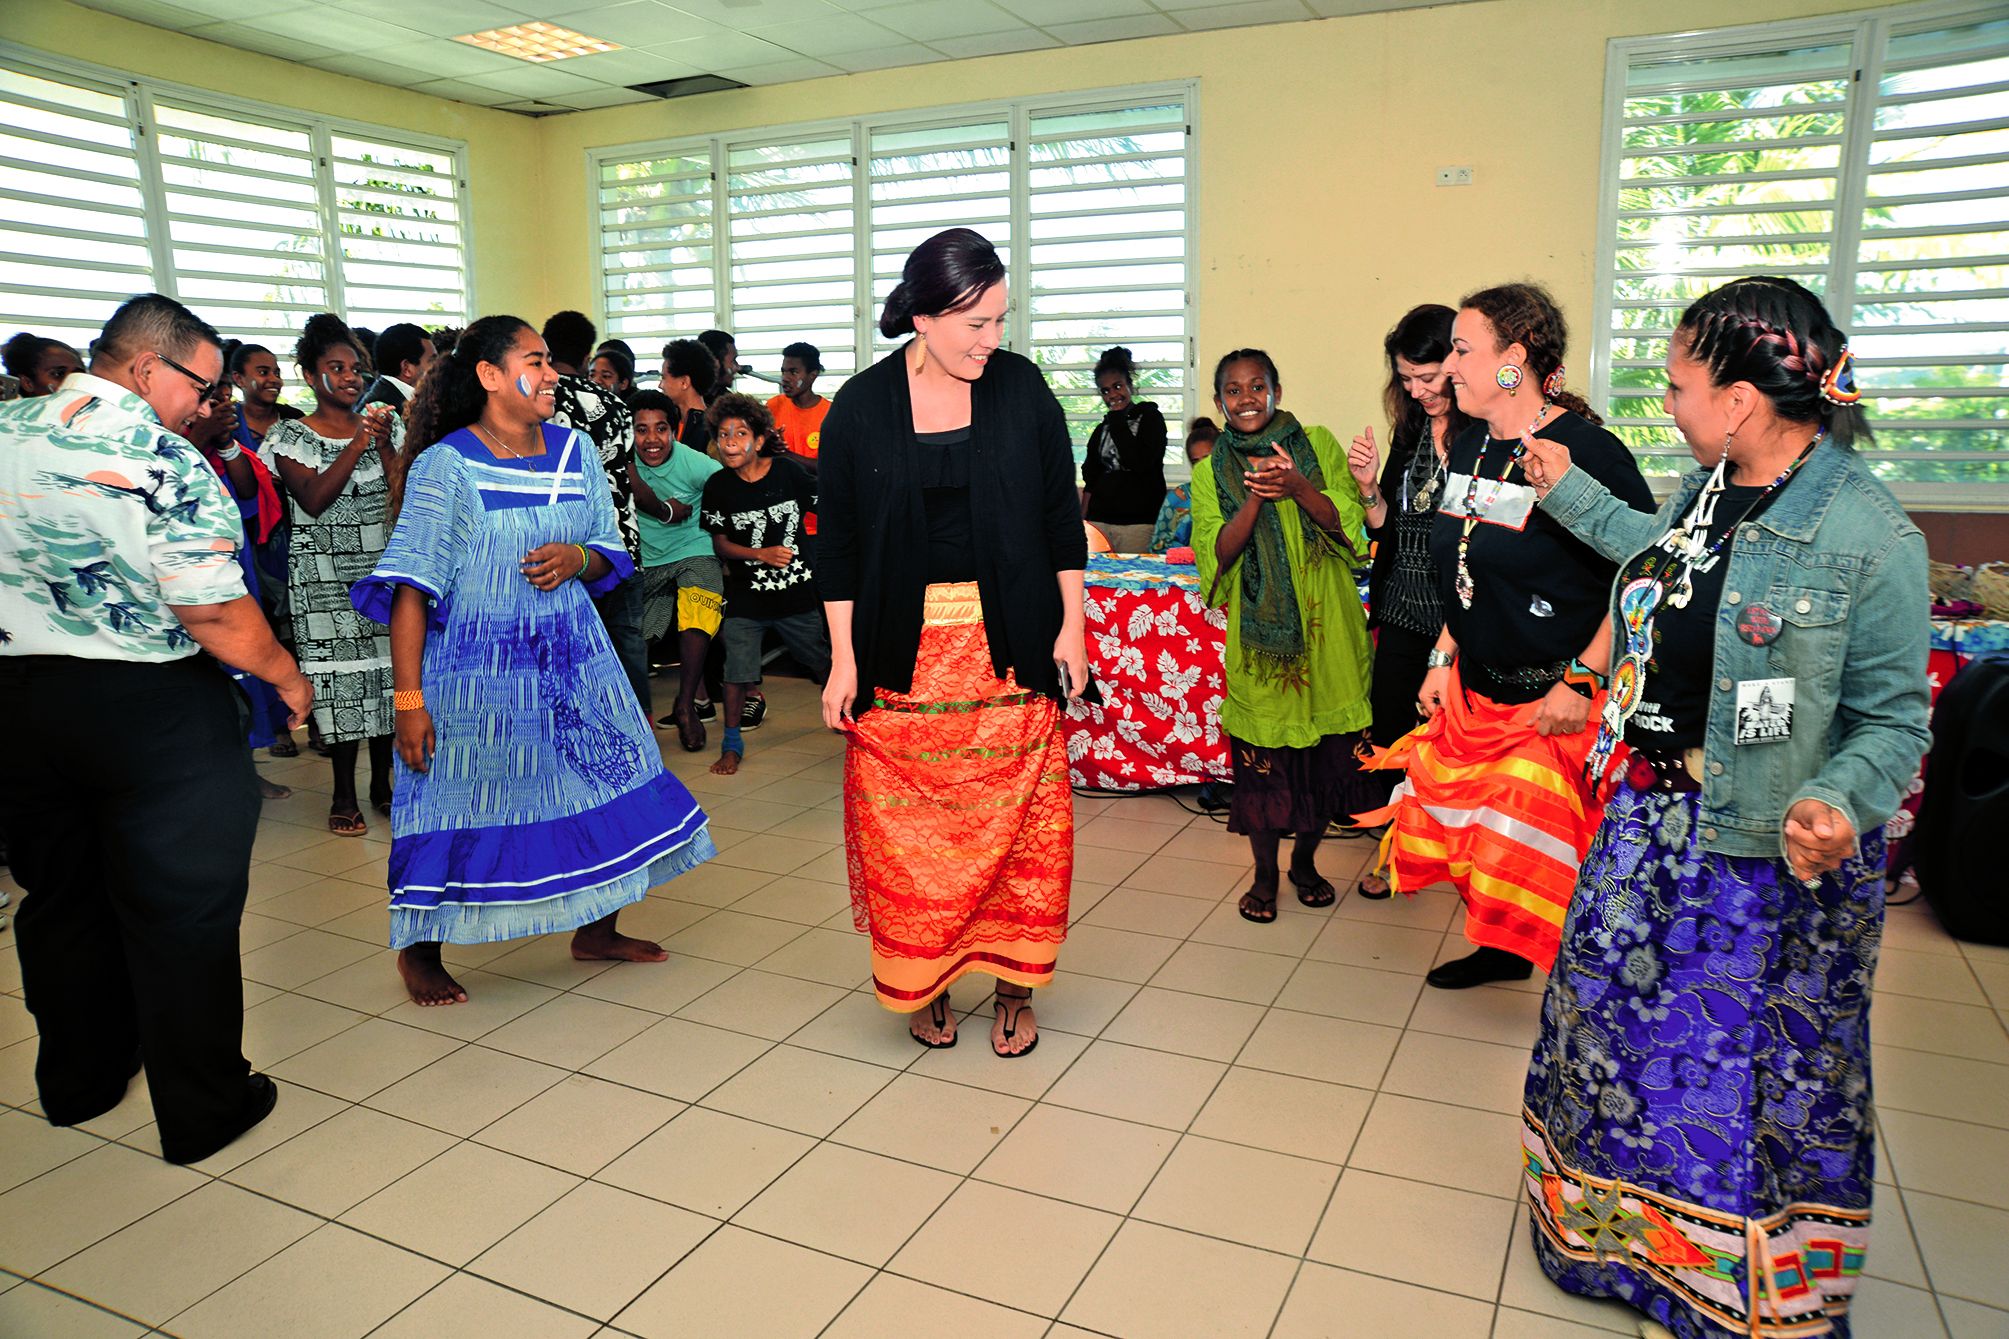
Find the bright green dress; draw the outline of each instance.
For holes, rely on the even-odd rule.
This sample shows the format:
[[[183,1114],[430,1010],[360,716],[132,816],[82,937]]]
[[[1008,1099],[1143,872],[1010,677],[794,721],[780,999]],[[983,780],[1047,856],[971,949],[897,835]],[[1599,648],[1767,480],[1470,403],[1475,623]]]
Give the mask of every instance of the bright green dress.
[[[1191,490],[1192,538],[1203,597],[1227,612],[1226,695],[1219,712],[1223,728],[1235,739],[1268,748],[1309,748],[1327,736],[1360,731],[1370,722],[1369,685],[1370,650],[1365,613],[1347,554],[1335,544],[1308,549],[1302,508],[1292,502],[1265,504],[1278,507],[1305,636],[1306,658],[1300,674],[1261,669],[1243,658],[1240,645],[1240,558],[1216,581],[1215,544],[1224,522],[1212,470],[1216,456],[1194,463]],[[1324,495],[1333,502],[1344,532],[1358,553],[1365,557],[1364,511],[1339,440],[1323,426],[1303,425],[1324,473]]]

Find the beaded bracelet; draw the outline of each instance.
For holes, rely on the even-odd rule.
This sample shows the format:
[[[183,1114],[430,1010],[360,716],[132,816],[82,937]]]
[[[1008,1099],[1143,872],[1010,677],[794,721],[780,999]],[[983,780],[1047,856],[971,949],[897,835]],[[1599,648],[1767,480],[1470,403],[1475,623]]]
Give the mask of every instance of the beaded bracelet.
[[[425,702],[422,690],[396,690],[393,695],[394,711],[401,712],[425,709]]]
[[[572,546],[578,549],[582,557],[582,565],[578,573],[578,579],[583,580],[587,569],[590,565],[591,552],[582,544],[576,544]]]

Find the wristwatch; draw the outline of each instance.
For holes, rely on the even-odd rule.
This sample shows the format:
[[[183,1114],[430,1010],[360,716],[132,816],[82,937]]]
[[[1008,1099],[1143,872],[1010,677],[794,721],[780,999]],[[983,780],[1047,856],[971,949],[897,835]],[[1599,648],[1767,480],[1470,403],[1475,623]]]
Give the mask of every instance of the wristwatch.
[[[1426,657],[1426,667],[1430,669],[1451,667],[1455,661],[1455,653],[1433,648],[1428,653]]]

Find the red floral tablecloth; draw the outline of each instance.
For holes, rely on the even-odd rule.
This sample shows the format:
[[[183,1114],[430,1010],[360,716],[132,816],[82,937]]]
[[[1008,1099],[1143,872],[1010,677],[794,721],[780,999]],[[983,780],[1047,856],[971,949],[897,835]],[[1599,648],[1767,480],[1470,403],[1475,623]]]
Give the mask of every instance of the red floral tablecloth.
[[[1154,789],[1230,778],[1229,754],[1217,715],[1224,691],[1225,617],[1203,604],[1194,567],[1171,565],[1155,555],[1096,556],[1090,558],[1085,595],[1088,657],[1104,703],[1076,703],[1068,711],[1065,728],[1072,783],[1078,787],[1117,790]]]

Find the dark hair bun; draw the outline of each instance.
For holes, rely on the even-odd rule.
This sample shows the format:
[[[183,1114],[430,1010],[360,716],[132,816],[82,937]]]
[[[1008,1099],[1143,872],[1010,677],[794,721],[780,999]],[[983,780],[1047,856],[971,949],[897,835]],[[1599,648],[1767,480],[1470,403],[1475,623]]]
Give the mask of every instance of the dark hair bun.
[[[896,338],[913,333],[915,328],[912,321],[911,293],[907,284],[902,281],[888,294],[878,323],[881,334],[887,338]]]

